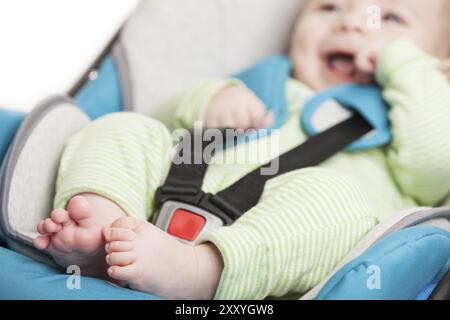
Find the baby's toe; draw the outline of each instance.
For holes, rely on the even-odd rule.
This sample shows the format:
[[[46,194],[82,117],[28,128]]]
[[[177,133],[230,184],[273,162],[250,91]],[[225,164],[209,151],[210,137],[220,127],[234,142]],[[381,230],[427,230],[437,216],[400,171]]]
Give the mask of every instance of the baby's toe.
[[[107,263],[111,266],[126,266],[132,264],[135,260],[135,256],[134,252],[130,251],[126,252],[114,252],[107,255],[106,258]]]
[[[131,251],[134,247],[133,242],[131,241],[111,241],[113,242],[106,243],[105,248],[106,253],[118,252],[122,252]]]
[[[110,277],[117,280],[122,281],[129,281],[129,280],[134,278],[136,273],[136,265],[132,264],[131,265],[125,266],[112,266],[108,268],[107,272]]]
[[[91,227],[96,223],[95,219],[92,219],[93,215],[93,210],[90,204],[87,199],[83,196],[78,195],[72,198],[67,205],[67,209],[69,217],[75,222],[79,225],[83,227]]]
[[[104,233],[105,240],[108,242],[117,241],[132,241],[136,239],[137,235],[135,232],[129,229],[121,228],[105,228]]]
[[[60,231],[62,227],[61,225],[55,223],[52,219],[48,218],[44,221],[42,228],[45,234],[52,234]]]
[[[121,217],[114,221],[111,225],[111,227],[116,228],[123,228],[127,229],[134,230],[139,227],[142,223],[142,221],[138,219],[130,217]]]
[[[50,242],[50,238],[48,236],[44,236],[42,235],[33,240],[33,244],[35,248],[39,250],[43,250],[47,248],[48,247]]]
[[[44,226],[45,220],[42,220],[38,223],[37,228],[38,233],[40,233],[42,235],[46,235],[46,232],[44,230]]]
[[[67,225],[71,223],[72,223],[72,221],[67,211],[59,209],[57,209],[52,212],[50,217],[54,223],[58,224]]]

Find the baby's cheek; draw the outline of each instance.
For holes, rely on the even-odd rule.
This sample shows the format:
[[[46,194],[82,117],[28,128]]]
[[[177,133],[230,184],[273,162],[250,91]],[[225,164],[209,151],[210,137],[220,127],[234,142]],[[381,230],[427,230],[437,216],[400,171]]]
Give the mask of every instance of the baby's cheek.
[[[381,46],[382,51],[395,41],[405,39],[410,41],[414,43],[421,48],[425,50],[425,47],[429,47],[430,41],[429,42],[430,36],[426,36],[421,30],[416,31],[414,28],[399,28],[389,27],[391,28],[386,27],[378,34],[376,34],[378,40],[377,41]]]

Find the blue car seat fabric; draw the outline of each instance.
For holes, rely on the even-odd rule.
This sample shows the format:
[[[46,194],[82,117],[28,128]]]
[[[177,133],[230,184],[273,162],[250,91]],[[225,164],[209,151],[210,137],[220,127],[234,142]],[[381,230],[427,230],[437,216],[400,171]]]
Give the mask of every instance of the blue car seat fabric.
[[[434,279],[433,279],[431,283],[426,286],[418,295],[415,299],[415,300],[420,301],[428,300],[431,295],[436,288],[439,284],[443,277],[439,276]]]
[[[0,109],[0,165],[7,152],[17,130],[24,119],[26,115],[25,113],[17,112],[4,109]]]
[[[104,281],[92,278],[80,276],[79,282],[73,278],[73,274],[64,274],[62,271],[37,262],[29,258],[6,249],[0,247],[0,282],[1,286],[0,295],[0,300],[32,300],[36,299],[45,300],[123,300],[155,300],[160,298],[151,295],[124,288],[117,287]]]
[[[75,98],[75,102],[91,119],[95,119],[109,113],[118,112],[122,111],[123,105],[123,100],[118,72],[116,64],[112,56],[107,56],[103,61],[100,66],[97,74],[97,78],[86,83],[76,95]]]
[[[263,60],[250,68],[236,75],[235,77],[245,83],[248,88],[253,91],[264,104],[268,110],[272,111],[275,117],[275,121],[271,128],[276,129],[280,128],[286,120],[288,115],[288,106],[285,93],[285,84],[291,73],[292,65],[291,60],[284,56],[274,56]]]
[[[278,55],[264,59],[247,69],[233,76],[233,78],[240,80],[262,101],[267,111],[271,111],[274,116],[274,122],[270,128],[259,130],[250,130],[243,136],[225,147],[230,147],[236,144],[246,143],[266,136],[272,134],[273,130],[278,129],[282,126],[287,119],[288,113],[288,105],[285,93],[285,84],[291,73],[292,67],[292,63],[290,59],[284,56]]]
[[[356,110],[370,123],[375,130],[352,144],[347,149],[351,151],[368,149],[383,146],[389,143],[392,139],[387,111],[388,107],[383,98],[382,93],[379,87],[357,84],[348,84],[335,87],[325,91],[321,92],[305,103],[301,117],[302,127],[311,137],[319,133],[314,126],[312,119],[314,114],[321,105],[327,100],[332,99],[336,101],[343,107]]]
[[[344,300],[348,299],[375,300],[414,300],[426,294],[425,289],[438,279],[442,278],[450,268],[450,233],[435,227],[413,227],[404,229],[389,236],[378,242],[363,254],[346,265],[335,274],[315,298],[319,300]]]

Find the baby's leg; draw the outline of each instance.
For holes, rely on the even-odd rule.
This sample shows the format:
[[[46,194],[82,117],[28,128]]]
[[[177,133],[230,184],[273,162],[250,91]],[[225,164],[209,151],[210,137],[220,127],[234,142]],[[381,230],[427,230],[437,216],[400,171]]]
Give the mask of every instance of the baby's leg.
[[[61,160],[56,187],[55,208],[66,208],[54,210],[49,218],[40,222],[37,228],[41,235],[33,242],[38,249],[47,249],[60,266],[78,265],[85,276],[106,277],[106,268],[103,229],[117,219],[128,215],[145,220],[151,217],[154,210],[152,196],[159,185],[164,181],[170,162],[171,141],[167,129],[157,121],[141,115],[126,113],[120,113],[107,116],[97,120],[72,138],[67,145]]]
[[[289,173],[269,182],[259,204],[245,214],[232,226],[217,229],[201,238],[201,244],[190,249],[148,223],[129,218],[120,219],[104,232],[107,243],[107,262],[111,267],[107,270],[112,278],[124,281],[133,288],[172,298],[185,298],[260,299],[296,292],[305,292],[319,282],[377,222],[376,215],[376,204],[371,203],[364,190],[346,176],[336,172],[319,168],[312,168]]]
[[[377,205],[369,193],[370,187],[364,188],[359,182],[344,174],[331,170],[319,168],[310,168],[291,172],[269,181],[259,203],[245,214],[231,226],[214,230],[202,238],[202,242],[210,241],[219,249],[224,262],[224,268],[216,295],[217,299],[263,299],[269,297],[279,297],[287,294],[304,293],[316,285],[329,273],[377,222]]]
[[[156,288],[162,292],[166,290],[177,293],[184,288],[184,279],[198,291],[204,290],[204,295],[213,293],[216,299],[263,299],[270,296],[277,297],[290,293],[304,293],[313,287],[330,272],[362,237],[377,223],[376,212],[377,206],[361,186],[347,176],[331,170],[312,168],[288,173],[269,182],[259,204],[245,214],[231,226],[216,229],[202,237],[200,245],[196,247],[199,253],[196,260],[186,259],[183,269],[182,259],[171,259],[167,255],[148,243],[168,243],[167,238],[148,224],[119,219],[106,236],[108,243],[108,263],[112,266],[109,270],[111,276],[117,279],[124,280],[134,288],[154,293]],[[197,275],[197,286],[191,283],[192,276],[185,276],[188,271]],[[174,281],[156,281],[167,274],[172,275]],[[182,253],[181,257],[193,255]],[[172,255],[178,249],[171,249]],[[209,281],[209,286],[204,284]]]

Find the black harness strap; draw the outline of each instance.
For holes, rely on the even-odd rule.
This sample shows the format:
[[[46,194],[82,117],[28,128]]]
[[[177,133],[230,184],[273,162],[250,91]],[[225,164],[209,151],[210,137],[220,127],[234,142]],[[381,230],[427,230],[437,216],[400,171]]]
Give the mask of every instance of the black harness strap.
[[[190,143],[190,147],[183,141],[182,146],[183,151],[190,150],[190,160],[198,160],[192,164],[179,163],[180,158],[175,158],[175,161],[163,186],[158,189],[155,196],[155,203],[160,208],[166,200],[176,200],[198,206],[215,214],[224,220],[226,224],[230,224],[258,203],[264,189],[265,183],[269,180],[288,172],[318,165],[374,129],[361,115],[355,113],[352,117],[321,133],[311,138],[301,145],[282,155],[278,159],[279,170],[273,175],[262,175],[260,170],[271,166],[271,162],[251,172],[230,186],[215,195],[204,193],[201,189],[209,158],[204,161],[198,161],[202,156],[204,148],[211,143],[202,141],[202,150],[192,150],[194,144],[188,138],[186,143]],[[224,143],[224,141],[215,141],[214,143]],[[181,154],[176,156],[183,156],[183,159],[188,159]],[[199,133],[194,131],[194,136]]]
[[[358,114],[357,114],[318,135],[311,138],[301,145],[284,154],[279,157],[279,171],[274,175],[261,175],[260,169],[271,165],[269,163],[251,172],[224,190],[212,196],[211,201],[220,207],[232,213],[234,217],[238,217],[250,209],[257,204],[263,192],[265,184],[267,181],[288,172],[318,165],[331,157],[373,129],[371,125],[363,118]]]
[[[203,152],[208,142],[202,140],[202,131],[200,130],[194,129],[184,136],[174,157],[173,162],[165,182],[161,188],[163,193],[167,193],[191,195],[195,195],[201,192],[201,188],[206,171],[208,166],[207,162],[203,161]],[[195,142],[199,137],[202,144],[201,149],[197,150],[195,148]]]

